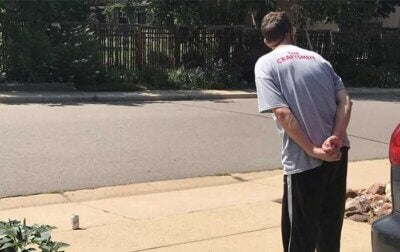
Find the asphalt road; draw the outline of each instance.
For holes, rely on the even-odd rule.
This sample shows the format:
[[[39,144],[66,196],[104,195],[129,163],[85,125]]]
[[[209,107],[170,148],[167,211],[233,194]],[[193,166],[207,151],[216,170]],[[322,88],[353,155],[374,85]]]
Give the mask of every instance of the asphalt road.
[[[56,104],[0,105],[0,197],[79,189],[151,181],[165,180],[189,177],[275,169],[280,167],[280,141],[270,115],[257,113],[256,99],[238,99],[234,100],[155,102],[147,103],[81,104]],[[352,119],[349,131],[352,148],[350,154],[350,160],[361,160],[387,157],[389,136],[400,120],[400,99],[381,99],[377,96],[366,99],[355,99]]]

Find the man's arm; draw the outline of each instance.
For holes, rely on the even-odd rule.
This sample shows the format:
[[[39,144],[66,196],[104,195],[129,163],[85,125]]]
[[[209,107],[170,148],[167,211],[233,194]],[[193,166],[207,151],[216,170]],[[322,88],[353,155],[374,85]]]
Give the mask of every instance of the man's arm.
[[[345,136],[346,130],[348,126],[350,120],[352,107],[352,102],[348,93],[344,88],[336,93],[337,110],[336,111],[334,128],[332,132],[332,136],[327,139],[324,143],[322,147],[325,151],[329,152],[335,149],[340,149],[342,146],[343,139]]]
[[[290,110],[290,109],[281,107],[283,108],[277,108],[273,110],[278,122],[284,129],[291,139],[297,143],[309,156],[322,160],[330,162],[340,160],[340,152],[336,151],[331,151],[330,153],[326,153],[322,148],[319,148],[313,145],[300,126],[297,120]]]
[[[351,115],[352,105],[353,104],[348,93],[348,92],[344,89],[339,91],[336,93],[337,111],[336,109],[335,124],[334,129],[332,135],[337,136],[340,140],[341,138],[342,140],[345,135],[350,119]]]

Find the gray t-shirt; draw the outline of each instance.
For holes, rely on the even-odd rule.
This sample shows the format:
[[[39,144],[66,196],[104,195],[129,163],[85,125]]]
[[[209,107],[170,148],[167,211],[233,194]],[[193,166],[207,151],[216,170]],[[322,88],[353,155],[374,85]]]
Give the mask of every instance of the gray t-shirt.
[[[344,87],[342,80],[335,72],[329,62],[324,59],[317,53],[303,49],[293,45],[286,45],[277,48],[271,52],[259,58],[255,66],[255,73],[259,110],[261,112],[270,112],[274,108],[285,107],[289,108],[312,143],[316,146],[320,147],[327,138],[331,136],[334,127],[336,110],[337,106],[336,101],[336,92],[345,88]],[[279,133],[282,138],[282,162],[284,169],[284,174],[288,175],[298,173],[315,168],[321,165],[323,161],[318,159],[313,158],[305,153],[303,149],[290,138],[276,120],[276,116],[272,115]],[[349,146],[347,135],[344,140],[344,145]]]

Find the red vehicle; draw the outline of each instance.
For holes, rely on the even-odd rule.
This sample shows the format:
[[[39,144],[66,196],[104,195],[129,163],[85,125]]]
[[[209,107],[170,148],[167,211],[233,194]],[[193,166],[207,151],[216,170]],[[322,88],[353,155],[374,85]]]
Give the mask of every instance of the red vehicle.
[[[373,223],[372,228],[372,252],[400,252],[400,123],[393,133],[390,141],[389,152],[389,157],[391,164],[391,185],[392,195],[393,209],[392,213],[377,220]]]

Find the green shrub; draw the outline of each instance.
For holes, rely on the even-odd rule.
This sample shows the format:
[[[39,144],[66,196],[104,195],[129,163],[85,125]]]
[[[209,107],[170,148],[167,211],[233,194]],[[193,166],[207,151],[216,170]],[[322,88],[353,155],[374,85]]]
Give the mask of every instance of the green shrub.
[[[397,66],[397,68],[393,67],[395,66],[390,66],[384,67],[386,66],[383,66],[379,67],[379,79],[376,87],[381,88],[400,88],[400,66]]]
[[[190,68],[186,69],[185,67],[179,67],[181,68],[170,70],[168,71],[168,75],[169,83],[172,83],[172,86],[177,89],[196,89],[205,88],[206,85],[207,87],[207,81],[205,77],[205,74],[201,68]]]
[[[140,77],[140,76],[137,71],[127,69],[119,68],[112,68],[110,69],[109,69],[105,72],[104,73],[102,77],[102,81],[112,83],[139,83]]]
[[[212,66],[206,69],[206,73],[207,79],[211,82],[210,87],[206,88],[215,89],[225,89],[236,88],[240,86],[241,82],[241,69],[237,66],[232,65],[234,64],[229,64],[225,62],[224,63],[222,59],[218,59],[220,60],[214,62]]]
[[[86,85],[90,85],[97,81],[100,78],[99,73],[103,71],[101,57],[99,53],[100,49],[96,36],[89,26],[83,26],[79,25],[79,26],[67,29],[59,28],[60,30],[58,34],[62,34],[58,39],[56,47],[57,57],[57,61],[55,67],[57,69],[60,82],[61,81],[73,81],[78,88]]]
[[[135,91],[143,89],[140,84],[140,76],[138,72],[133,70],[126,69],[120,68],[112,68],[105,71],[99,72],[97,73],[96,82],[88,85],[84,85],[79,87],[80,90],[89,91]]]
[[[0,221],[0,251],[9,252],[18,252],[16,251],[24,252],[35,251],[38,249],[43,252],[54,252],[63,251],[62,248],[68,246],[68,244],[51,240],[51,231],[55,228],[47,225],[39,225],[27,226],[25,220],[21,223],[20,221],[14,220],[9,220],[8,222],[4,222]]]
[[[22,28],[7,36],[4,46],[7,57],[7,75],[10,80],[33,82],[52,82],[56,81],[64,82],[73,81],[79,86],[85,85],[95,82],[97,77],[96,73],[102,70],[102,65],[99,46],[95,35],[88,26],[63,27],[59,24],[52,24],[42,30],[33,29],[32,27]]]
[[[38,82],[51,81],[54,75],[53,66],[56,60],[56,56],[50,40],[46,33],[42,31],[29,31],[24,29],[12,37],[8,37],[5,42],[5,46],[8,57],[7,72],[9,77],[13,80],[21,81]]]
[[[221,60],[218,61],[208,67],[203,67],[191,68],[181,67],[176,69],[168,70],[168,83],[170,83],[170,87],[177,89],[226,89],[237,88],[242,87],[243,82],[242,82],[240,73],[240,69],[229,64],[225,63]]]
[[[336,70],[343,79],[346,85],[353,87],[364,87],[387,88],[400,88],[400,66],[390,65],[377,66],[365,65],[354,65],[352,66],[338,66]]]
[[[7,73],[5,72],[0,72],[0,83],[5,82],[7,79]]]
[[[149,89],[169,89],[173,88],[173,85],[169,82],[168,71],[164,69],[149,68],[144,70],[141,74],[140,81],[143,85]]]

